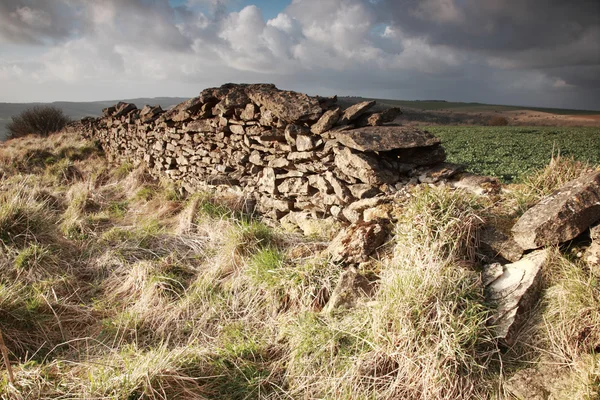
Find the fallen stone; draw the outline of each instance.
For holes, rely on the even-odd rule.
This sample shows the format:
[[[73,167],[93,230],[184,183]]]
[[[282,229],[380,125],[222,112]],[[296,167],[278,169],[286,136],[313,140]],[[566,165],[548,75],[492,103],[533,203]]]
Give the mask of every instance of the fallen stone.
[[[355,307],[361,298],[367,298],[373,294],[375,285],[367,278],[363,275],[359,273],[355,267],[350,266],[345,271],[341,273],[340,277],[323,311],[326,313],[330,313],[335,310],[344,309],[349,309]]]
[[[357,264],[368,261],[371,254],[384,243],[387,236],[387,231],[382,223],[373,221],[368,223],[360,222],[352,225],[341,231],[335,238],[328,247],[327,251],[331,256],[331,260],[336,263],[353,264]]]
[[[488,226],[480,231],[480,242],[479,251],[488,259],[493,260],[499,256],[511,262],[515,262],[521,259],[524,251],[512,238],[493,226]]]
[[[432,146],[440,143],[440,140],[431,134],[425,131],[421,131],[413,127],[395,126],[365,127],[340,132],[336,132],[335,137],[339,142],[350,148],[364,152],[375,152],[387,151],[406,148],[425,147]]]
[[[523,215],[512,228],[513,237],[517,243],[526,250],[563,243],[576,237],[600,219],[600,171],[596,171],[569,182],[528,210]]]
[[[490,322],[493,326],[497,337],[506,341],[509,345],[513,344],[516,338],[516,334],[522,325],[527,312],[532,308],[538,299],[539,291],[541,287],[541,270],[548,258],[548,250],[542,250],[531,253],[517,262],[503,266],[497,263],[485,266],[482,275],[486,300],[496,308]]]
[[[353,121],[359,117],[366,112],[377,103],[374,101],[365,101],[353,105],[347,108],[344,112],[339,121],[341,125],[347,124]]]
[[[319,135],[331,129],[338,121],[342,113],[341,108],[337,108],[333,110],[326,111],[317,122],[311,128],[311,132],[315,134]]]

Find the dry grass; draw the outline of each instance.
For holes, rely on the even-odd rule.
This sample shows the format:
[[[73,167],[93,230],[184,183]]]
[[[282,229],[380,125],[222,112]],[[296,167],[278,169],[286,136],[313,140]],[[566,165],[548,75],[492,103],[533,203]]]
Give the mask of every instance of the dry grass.
[[[476,254],[478,228],[490,202],[444,188],[416,188],[394,213],[400,217],[388,247],[394,253],[359,271],[378,279],[376,292],[354,308],[322,312],[344,269],[330,263],[323,250],[329,243],[280,231],[255,218],[239,198],[202,193],[183,199],[175,184],[156,180],[134,165],[110,166],[93,145],[62,133],[46,139],[29,137],[0,144],[0,323],[16,379],[10,384],[6,374],[0,378],[0,398],[199,399],[290,399],[294,398],[383,399],[510,398],[504,382],[525,367],[559,365],[567,383],[556,394],[593,398],[598,382],[599,311],[598,283],[586,269],[556,252],[546,274],[544,296],[531,317],[517,348],[498,349],[486,324],[490,311],[484,303]],[[523,189],[527,199],[537,198],[586,168],[558,158]],[[497,208],[515,208],[515,194],[497,199]]]

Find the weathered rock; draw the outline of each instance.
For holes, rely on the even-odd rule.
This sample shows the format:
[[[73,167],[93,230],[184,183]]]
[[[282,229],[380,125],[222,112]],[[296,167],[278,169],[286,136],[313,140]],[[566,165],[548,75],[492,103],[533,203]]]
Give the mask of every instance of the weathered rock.
[[[503,266],[497,263],[485,266],[482,276],[482,280],[485,287],[484,291],[488,302],[495,306],[496,310],[490,322],[494,327],[497,337],[505,340],[509,345],[514,343],[516,333],[520,327],[527,312],[531,309],[538,299],[541,279],[541,270],[548,257],[548,250],[542,250],[531,253],[517,262]]]
[[[396,117],[402,113],[399,109],[394,107],[395,108],[389,108],[382,112],[378,113],[368,113],[364,114],[360,117],[354,122],[355,127],[377,126],[381,126],[385,123],[393,122],[396,118]]]
[[[366,184],[355,184],[353,185],[349,185],[348,187],[353,197],[359,199],[363,199],[373,197],[380,193],[380,190],[376,187]]]
[[[365,101],[353,105],[347,108],[344,112],[340,119],[339,123],[343,125],[343,124],[347,124],[356,119],[366,112],[377,103],[374,101]]]
[[[308,180],[303,178],[288,178],[283,181],[278,187],[278,192],[290,195],[309,195],[309,187]]]
[[[388,151],[397,149],[432,146],[440,143],[440,140],[431,134],[425,131],[421,131],[413,127],[395,126],[378,126],[374,127],[367,127],[354,129],[336,133],[335,136],[338,141],[346,146],[359,151],[366,152],[375,152]]]
[[[357,178],[364,183],[377,186],[386,183],[394,183],[398,181],[400,175],[386,169],[382,169],[376,159],[367,155],[353,152],[349,148],[344,148],[335,156],[335,165],[339,168],[341,172],[351,177]]]
[[[319,119],[323,111],[317,99],[310,97],[305,94],[289,91],[278,90],[274,85],[249,85],[247,91],[248,95],[253,102],[269,110],[280,119],[286,122],[291,123],[314,121]]]
[[[378,220],[392,220],[392,216],[393,206],[390,204],[381,204],[375,207],[368,208],[363,211],[363,221],[368,222]]]
[[[296,146],[297,150],[302,152],[307,151],[313,150],[315,147],[315,145],[312,137],[307,135],[297,135],[296,138]]]
[[[277,194],[276,175],[274,169],[267,167],[262,170],[262,174],[259,177],[259,182],[258,180],[260,190],[272,194]]]
[[[311,132],[315,134],[319,135],[331,129],[338,121],[342,113],[341,108],[337,108],[333,110],[326,111],[316,123],[311,128]]]
[[[375,286],[368,278],[358,272],[355,267],[350,266],[342,273],[323,311],[327,313],[330,313],[337,309],[349,309],[355,307],[358,301],[362,298],[367,298],[373,294]]]
[[[495,259],[498,255],[511,262],[515,262],[521,259],[524,251],[512,238],[493,226],[488,226],[480,231],[480,245],[479,250],[481,251],[482,255],[489,259]]]
[[[361,222],[352,225],[340,232],[328,247],[327,251],[331,256],[332,261],[336,263],[354,264],[358,264],[369,260],[369,256],[378,248],[383,244],[387,236],[387,231],[382,223],[376,221],[368,223]]]
[[[118,118],[127,114],[137,109],[136,105],[131,103],[120,102],[116,105],[114,113],[112,114],[113,118]]]
[[[523,215],[512,228],[513,235],[516,242],[526,250],[538,248],[544,246],[560,244],[576,237],[600,219],[600,171],[596,171],[569,182],[552,194],[527,211]]]

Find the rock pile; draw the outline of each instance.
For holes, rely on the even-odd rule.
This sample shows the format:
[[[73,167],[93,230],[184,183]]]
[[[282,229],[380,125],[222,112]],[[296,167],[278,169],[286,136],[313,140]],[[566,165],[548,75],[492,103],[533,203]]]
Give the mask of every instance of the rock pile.
[[[352,204],[385,193],[393,193],[409,182],[435,182],[453,175],[460,168],[444,163],[445,153],[438,139],[425,131],[390,124],[401,111],[394,108],[381,112],[371,112],[374,101],[361,102],[343,110],[336,103],[336,98],[311,97],[300,93],[280,90],[269,84],[227,84],[217,88],[206,89],[198,96],[168,110],[149,106],[139,109],[134,104],[120,103],[104,110],[103,118],[83,120],[85,135],[99,141],[111,159],[136,163],[144,162],[154,176],[165,176],[193,192],[206,185],[225,185],[256,204],[258,211],[273,218],[294,220],[294,213],[309,212],[315,217],[330,217],[343,221],[355,222],[361,219]]]
[[[524,213],[512,227],[510,237],[491,227],[483,231],[481,236],[482,244],[491,252],[513,262],[503,266],[497,263],[484,266],[483,281],[487,298],[497,307],[492,321],[495,326],[498,337],[505,339],[508,344],[514,341],[514,335],[522,321],[524,316],[534,304],[540,291],[539,275],[548,258],[548,251],[545,247],[557,246],[588,232],[593,242],[583,256],[592,272],[597,273],[600,252],[598,244],[600,228],[592,226],[600,220],[600,171],[593,171],[567,183]],[[522,257],[523,253],[530,250],[534,251]]]

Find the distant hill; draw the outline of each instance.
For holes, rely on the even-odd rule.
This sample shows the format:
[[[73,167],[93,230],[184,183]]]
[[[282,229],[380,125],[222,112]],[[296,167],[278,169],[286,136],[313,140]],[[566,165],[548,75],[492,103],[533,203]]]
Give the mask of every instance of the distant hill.
[[[599,114],[600,110],[588,110],[566,109],[537,107],[502,105],[497,105],[473,102],[455,102],[443,100],[404,100],[382,99],[371,99],[377,101],[378,104],[392,105],[393,106],[413,108],[423,110],[443,110],[465,112],[493,112],[529,110],[542,112],[559,115],[592,115]]]
[[[11,117],[20,113],[26,109],[38,105],[50,105],[62,109],[64,113],[73,119],[77,120],[87,116],[100,116],[103,108],[108,107],[122,101],[133,103],[140,107],[147,104],[152,105],[159,105],[165,109],[169,108],[188,99],[189,98],[171,97],[158,97],[156,98],[140,98],[120,100],[112,100],[89,102],[65,102],[41,103],[0,103],[0,141],[5,139],[7,134],[6,125],[11,121]]]

